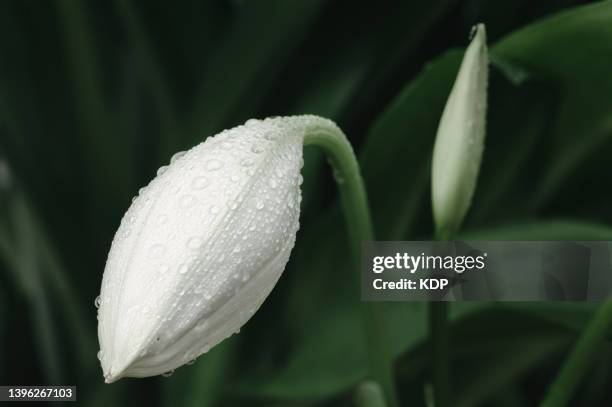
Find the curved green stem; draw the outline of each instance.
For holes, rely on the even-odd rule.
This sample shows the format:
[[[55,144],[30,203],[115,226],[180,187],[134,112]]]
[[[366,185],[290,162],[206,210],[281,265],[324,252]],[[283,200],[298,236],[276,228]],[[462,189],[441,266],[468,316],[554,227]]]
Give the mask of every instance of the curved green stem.
[[[612,298],[603,303],[580,338],[569,356],[562,367],[557,377],[550,387],[547,395],[540,406],[543,407],[553,407],[564,406],[568,404],[585,373],[588,370],[597,354],[601,351],[606,339],[606,334],[612,325]]]
[[[374,236],[367,196],[357,160],[350,144],[341,130],[330,121],[323,119],[317,119],[307,128],[304,140],[304,145],[316,145],[324,151],[332,167],[339,190],[341,204],[346,222],[355,268],[358,269],[362,241],[373,240]],[[380,384],[390,407],[397,407],[397,401],[393,376],[393,363],[388,347],[384,317],[379,303],[371,302],[362,302],[362,307],[368,352],[369,369],[371,377]]]

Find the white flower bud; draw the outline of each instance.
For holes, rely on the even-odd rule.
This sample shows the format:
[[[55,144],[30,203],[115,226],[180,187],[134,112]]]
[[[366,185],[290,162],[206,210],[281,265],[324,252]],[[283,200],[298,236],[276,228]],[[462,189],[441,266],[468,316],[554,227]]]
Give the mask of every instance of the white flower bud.
[[[99,324],[100,358],[105,380],[109,383],[124,377],[143,377],[161,374],[188,363],[240,329],[261,305],[281,275],[294,244],[299,224],[300,191],[303,142],[305,132],[317,128],[337,128],[331,121],[313,116],[250,120],[244,125],[222,132],[188,151],[174,155],[169,166],[160,168],[158,174],[133,202],[123,219],[112,244],[104,273],[99,301]]]
[[[438,232],[445,236],[452,234],[459,228],[470,206],[476,185],[484,143],[487,99],[488,69],[488,62],[485,27],[482,23],[475,27],[475,35],[466,51],[455,82],[440,120],[433,153],[432,170],[432,194],[433,214]]]

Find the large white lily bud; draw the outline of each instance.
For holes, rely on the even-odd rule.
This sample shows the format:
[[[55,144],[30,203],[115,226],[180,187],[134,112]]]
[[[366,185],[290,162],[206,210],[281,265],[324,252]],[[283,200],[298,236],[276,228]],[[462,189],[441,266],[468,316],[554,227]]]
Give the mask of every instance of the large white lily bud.
[[[485,26],[481,23],[475,27],[475,35],[466,51],[455,82],[440,120],[433,153],[432,170],[432,199],[434,220],[439,234],[443,237],[453,234],[460,226],[470,206],[476,185],[484,143],[487,100],[488,66]]]
[[[133,202],[123,219],[112,244],[104,273],[99,301],[98,332],[101,350],[99,356],[106,382],[110,383],[124,377],[142,377],[163,374],[191,361],[240,329],[261,305],[281,275],[294,244],[299,224],[300,191],[303,142],[305,132],[325,128],[341,132],[331,121],[313,116],[250,120],[244,125],[220,133],[188,151],[174,156],[169,166],[160,168],[158,174]]]

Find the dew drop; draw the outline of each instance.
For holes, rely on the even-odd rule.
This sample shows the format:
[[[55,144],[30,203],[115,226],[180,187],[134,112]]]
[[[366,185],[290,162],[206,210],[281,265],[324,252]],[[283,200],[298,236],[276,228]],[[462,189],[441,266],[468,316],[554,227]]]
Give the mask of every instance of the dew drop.
[[[103,360],[102,359],[104,356],[104,354],[102,350],[99,350],[97,353],[97,357],[99,360]]]
[[[206,169],[210,171],[215,171],[221,168],[222,168],[223,164],[222,162],[216,159],[212,159],[208,161],[206,165]]]
[[[159,225],[162,225],[166,223],[168,219],[168,216],[164,214],[162,214],[158,216],[157,221]]]
[[[172,376],[172,375],[174,372],[174,370],[170,370],[172,371],[165,372],[160,375],[163,377],[168,377]]]
[[[192,195],[185,195],[181,198],[180,203],[180,204],[183,208],[187,208],[190,207],[194,205],[196,201],[196,198]]]
[[[188,272],[189,270],[189,265],[186,263],[182,263],[178,270],[179,274],[184,274]]]
[[[155,244],[150,247],[149,252],[150,257],[155,258],[159,258],[163,256],[165,252],[165,246],[161,244]]]
[[[99,308],[101,300],[101,297],[99,296],[97,296],[94,301],[94,304],[96,308]]]
[[[175,162],[175,161],[179,159],[187,153],[185,151],[181,151],[179,152],[178,152],[172,156],[170,162],[171,164]]]
[[[256,209],[258,210],[262,210],[264,207],[264,203],[261,201],[257,201],[255,204]]]
[[[205,189],[205,188],[209,186],[211,182],[210,181],[207,177],[201,176],[197,176],[199,177],[194,178],[192,182],[192,187],[197,190]]]
[[[238,182],[240,178],[238,175],[235,174],[231,176],[230,179],[233,182]]]
[[[241,162],[240,164],[245,167],[249,167],[253,165],[254,163],[254,161],[252,159],[248,158],[244,158]]]
[[[197,237],[192,237],[188,240],[187,244],[188,248],[195,250],[196,249],[200,248],[202,244],[203,243],[201,238]]]
[[[163,175],[166,171],[168,167],[166,166],[162,166],[158,168],[157,173],[156,171],[157,176],[159,176]]]
[[[251,147],[251,151],[256,154],[259,154],[263,152],[264,150],[265,149],[261,146],[257,144],[253,144]]]

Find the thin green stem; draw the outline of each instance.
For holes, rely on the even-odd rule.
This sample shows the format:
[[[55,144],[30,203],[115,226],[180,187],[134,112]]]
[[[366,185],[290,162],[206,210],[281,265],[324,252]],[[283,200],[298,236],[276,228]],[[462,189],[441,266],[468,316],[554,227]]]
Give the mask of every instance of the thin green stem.
[[[330,121],[323,119],[316,119],[308,126],[304,140],[304,145],[316,145],[324,151],[332,167],[339,190],[341,204],[346,222],[355,267],[358,269],[362,241],[375,240],[365,187],[361,176],[359,166],[352,147],[341,130]],[[397,402],[393,373],[393,362],[389,350],[384,317],[379,303],[373,302],[362,302],[362,308],[368,352],[369,371],[372,378],[380,384],[390,407],[397,407]]]
[[[562,367],[557,377],[550,387],[547,395],[540,406],[543,407],[555,407],[568,405],[575,391],[587,370],[590,368],[595,358],[600,352],[605,343],[606,338],[606,334],[612,323],[612,298],[602,304],[586,329],[576,344],[574,348]]]
[[[429,335],[431,347],[431,360],[434,403],[435,407],[446,407],[450,405],[450,395],[451,391],[450,376],[450,349],[449,306],[446,301],[429,302]],[[436,234],[437,240],[449,240],[451,234],[444,231],[438,230]]]
[[[355,401],[357,407],[388,407],[385,401],[385,397],[379,384],[373,381],[367,380],[362,383],[358,386]]]
[[[434,391],[434,405],[437,407],[445,407],[449,405],[450,387],[449,356],[449,328],[448,319],[449,307],[446,301],[429,302],[429,331],[431,347],[432,373],[432,379]]]

